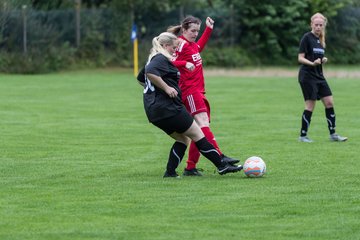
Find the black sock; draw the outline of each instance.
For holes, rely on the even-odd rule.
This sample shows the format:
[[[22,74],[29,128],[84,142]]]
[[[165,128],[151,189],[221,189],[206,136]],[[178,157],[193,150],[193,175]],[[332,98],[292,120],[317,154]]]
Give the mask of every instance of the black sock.
[[[166,169],[169,174],[174,174],[176,169],[180,163],[185,153],[187,146],[184,144],[180,142],[175,142],[172,147],[169,154],[169,157]]]
[[[310,125],[311,120],[312,112],[307,110],[304,110],[302,117],[302,122],[300,136],[306,136],[307,134],[308,129]]]
[[[221,160],[220,154],[218,152],[210,142],[204,137],[205,138],[203,138],[196,142],[195,143],[200,153],[208,159],[218,168],[223,167],[224,165],[224,164]]]
[[[336,128],[335,121],[336,121],[335,116],[334,108],[333,107],[331,108],[326,108],[325,110],[326,118],[328,123],[328,127],[330,134],[336,133],[335,132],[335,126]]]

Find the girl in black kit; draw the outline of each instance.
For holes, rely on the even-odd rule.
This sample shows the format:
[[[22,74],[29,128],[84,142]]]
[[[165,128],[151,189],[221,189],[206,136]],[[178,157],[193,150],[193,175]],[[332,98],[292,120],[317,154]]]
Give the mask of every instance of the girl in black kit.
[[[137,79],[144,87],[144,108],[149,121],[156,126],[161,129],[171,137],[176,140],[170,151],[167,165],[164,177],[179,177],[176,171],[177,166],[179,165],[185,153],[187,147],[190,142],[190,139],[194,141],[201,154],[210,160],[218,169],[218,173],[222,175],[231,172],[236,172],[242,169],[242,165],[232,165],[222,161],[220,155],[214,147],[207,140],[199,127],[187,111],[181,100],[181,92],[178,86],[180,75],[178,70],[171,61],[179,42],[177,36],[171,33],[165,32],[156,37],[152,41],[152,48],[144,71],[140,72]]]
[[[330,134],[330,140],[335,141],[342,142],[347,140],[347,137],[343,137],[335,133],[335,115],[332,92],[323,74],[322,65],[327,62],[327,58],[324,57],[325,51],[325,28],[328,20],[320,13],[316,13],[311,18],[311,26],[312,30],[304,35],[301,40],[299,49],[298,60],[301,65],[298,78],[301,87],[305,102],[305,109],[302,116],[302,123],[299,141],[304,142],[313,142],[307,135],[308,129],[311,121],[311,117],[317,100],[321,100],[324,105],[326,117]]]

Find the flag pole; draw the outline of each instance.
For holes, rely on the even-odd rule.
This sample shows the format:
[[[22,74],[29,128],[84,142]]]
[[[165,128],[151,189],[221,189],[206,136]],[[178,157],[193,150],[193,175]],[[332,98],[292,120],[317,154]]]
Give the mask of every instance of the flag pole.
[[[131,39],[133,43],[133,60],[134,76],[136,77],[138,73],[138,46],[137,31],[137,27],[134,23],[132,27]]]
[[[134,76],[136,77],[138,73],[138,42],[137,37],[134,41],[133,46],[134,62]]]

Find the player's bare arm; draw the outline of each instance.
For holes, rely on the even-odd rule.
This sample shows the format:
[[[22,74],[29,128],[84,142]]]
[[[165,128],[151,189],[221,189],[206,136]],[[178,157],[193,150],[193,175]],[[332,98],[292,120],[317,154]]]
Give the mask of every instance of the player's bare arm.
[[[167,93],[169,97],[173,98],[177,97],[178,93],[176,89],[172,87],[171,87],[164,82],[162,78],[156,75],[149,73],[147,73],[147,76],[148,78],[153,84]]]
[[[298,61],[299,63],[311,66],[315,66],[320,65],[322,64],[322,60],[319,58],[317,59],[313,62],[312,62],[309,60],[305,58],[305,53],[299,53],[298,56]]]

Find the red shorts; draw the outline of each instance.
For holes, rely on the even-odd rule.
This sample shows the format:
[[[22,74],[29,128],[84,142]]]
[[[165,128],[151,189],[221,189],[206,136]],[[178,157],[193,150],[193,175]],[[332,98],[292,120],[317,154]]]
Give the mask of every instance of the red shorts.
[[[210,122],[210,107],[209,103],[204,94],[200,93],[194,93],[183,97],[183,102],[188,112],[193,116],[197,114],[202,112],[206,112]]]

